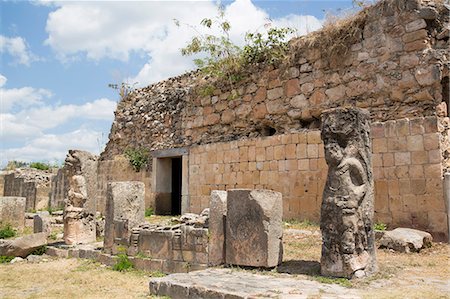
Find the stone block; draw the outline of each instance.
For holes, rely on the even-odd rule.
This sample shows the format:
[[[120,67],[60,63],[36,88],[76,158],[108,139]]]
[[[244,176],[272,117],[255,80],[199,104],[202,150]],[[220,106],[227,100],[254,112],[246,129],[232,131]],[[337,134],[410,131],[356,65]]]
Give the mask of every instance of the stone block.
[[[219,265],[225,263],[225,225],[227,210],[227,191],[212,190],[211,194],[209,208],[210,206],[209,231],[209,243],[208,247],[209,257],[208,265]]]
[[[144,201],[145,185],[141,182],[113,182],[108,184],[107,191],[107,199],[105,223],[105,231],[104,248],[106,252],[114,251],[114,245],[128,245],[128,242],[131,235],[131,229],[140,225],[145,221],[145,205]]]
[[[33,229],[34,233],[37,233],[44,232],[48,234],[50,234],[51,228],[51,221],[50,216],[42,213],[37,213],[33,218]]]
[[[281,193],[268,190],[256,190],[236,189],[227,191],[226,247],[226,263],[235,265],[261,267],[274,267],[281,263],[282,259],[282,216],[283,212],[282,203],[282,197]]]
[[[12,197],[6,196],[8,197],[0,197],[0,224],[4,225],[9,224],[14,228],[20,231],[22,231],[24,227],[25,223],[25,213],[26,197]]]

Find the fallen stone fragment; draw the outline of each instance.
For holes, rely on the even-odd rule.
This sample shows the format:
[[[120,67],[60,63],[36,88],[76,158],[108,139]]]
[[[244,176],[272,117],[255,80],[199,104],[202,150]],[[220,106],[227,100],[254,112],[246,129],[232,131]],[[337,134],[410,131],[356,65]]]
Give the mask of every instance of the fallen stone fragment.
[[[0,240],[0,256],[9,256],[22,257],[22,258],[26,257],[30,254],[35,250],[47,244],[47,233],[41,232],[43,233],[38,233],[10,240]]]
[[[407,228],[397,228],[391,231],[386,231],[383,236],[380,240],[380,244],[379,248],[385,248],[392,249],[399,252],[418,252],[424,248],[431,247],[432,243],[432,238],[431,234],[423,231]]]

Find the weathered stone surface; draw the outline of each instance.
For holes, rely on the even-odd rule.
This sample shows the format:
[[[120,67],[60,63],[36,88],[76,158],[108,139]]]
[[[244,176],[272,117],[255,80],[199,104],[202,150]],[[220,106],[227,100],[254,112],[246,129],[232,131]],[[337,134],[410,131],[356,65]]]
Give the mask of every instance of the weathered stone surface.
[[[64,173],[68,181],[68,196],[64,211],[64,240],[66,244],[79,244],[92,242],[96,242],[96,224],[95,220],[96,204],[97,182],[97,157],[85,151],[74,150],[70,150],[65,160]]]
[[[278,192],[267,190],[236,189],[227,191],[227,207],[226,230],[226,264],[260,267],[276,267],[282,260],[282,195]]]
[[[64,208],[64,201],[67,197],[68,189],[68,183],[67,178],[64,174],[64,170],[63,169],[59,169],[56,175],[52,177],[51,182],[51,186],[50,199],[49,206],[53,209],[60,209]]]
[[[396,251],[403,252],[418,252],[424,248],[431,247],[432,243],[432,236],[427,232],[422,231],[408,228],[397,228],[391,231],[385,231],[382,238],[380,240],[380,248],[387,248],[392,249]]]
[[[45,214],[46,213],[39,213],[35,215],[33,219],[33,229],[34,233],[41,233],[41,232],[45,233],[50,234],[51,228],[51,220],[50,216]]]
[[[0,224],[9,224],[17,230],[22,231],[24,227],[25,223],[25,211],[26,197],[0,197]]]
[[[26,197],[26,211],[45,209],[48,207],[49,201],[48,195],[50,191],[50,181],[54,174],[48,171],[44,171],[31,168],[19,168],[4,176],[4,191],[2,195],[7,196],[22,197]]]
[[[149,283],[150,294],[161,296],[168,296],[174,299],[197,298],[297,298],[311,298],[315,297],[328,298],[342,298],[351,299],[360,298],[354,290],[340,286],[336,284],[322,284],[316,281],[311,280],[282,277],[276,277],[265,275],[261,275],[240,271],[235,271],[228,269],[206,269],[206,270],[187,273],[172,274],[161,278],[152,278]]]
[[[145,221],[145,205],[144,201],[145,193],[145,185],[141,182],[131,181],[129,182],[113,182],[108,184],[105,223],[105,229],[104,250],[107,252],[111,252],[116,253],[116,246],[128,246],[132,228],[137,227]]]
[[[322,114],[322,122],[321,135],[325,149],[325,158],[328,165],[328,175],[323,194],[323,199],[321,209],[321,228],[323,242],[322,246],[321,269],[322,275],[352,278],[357,271],[357,276],[370,274],[377,270],[375,253],[373,223],[374,203],[374,193],[371,157],[370,124],[369,114],[357,108],[337,108],[326,111]]]
[[[210,202],[209,207],[210,207],[209,228],[209,243],[208,247],[209,257],[209,265],[219,265],[225,263],[225,228],[227,209],[227,191],[211,190]]]
[[[24,258],[25,257],[35,250],[47,244],[47,233],[38,233],[30,235],[10,240],[0,240],[0,256],[15,256]]]

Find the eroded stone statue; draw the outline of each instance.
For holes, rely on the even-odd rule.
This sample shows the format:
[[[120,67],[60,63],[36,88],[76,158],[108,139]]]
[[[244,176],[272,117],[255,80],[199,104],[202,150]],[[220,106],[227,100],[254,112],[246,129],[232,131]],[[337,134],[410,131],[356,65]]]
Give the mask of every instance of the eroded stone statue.
[[[76,244],[87,243],[96,241],[95,202],[95,193],[97,158],[89,153],[84,151],[70,150],[65,161],[64,171],[69,183],[68,196],[65,202],[64,217],[64,240],[66,244]]]
[[[371,160],[370,123],[369,114],[357,108],[337,108],[323,112],[321,134],[325,149],[325,158],[329,168],[321,209],[321,227],[323,243],[322,245],[321,270],[322,275],[351,278],[367,276],[377,270],[374,241],[373,218],[374,193]]]

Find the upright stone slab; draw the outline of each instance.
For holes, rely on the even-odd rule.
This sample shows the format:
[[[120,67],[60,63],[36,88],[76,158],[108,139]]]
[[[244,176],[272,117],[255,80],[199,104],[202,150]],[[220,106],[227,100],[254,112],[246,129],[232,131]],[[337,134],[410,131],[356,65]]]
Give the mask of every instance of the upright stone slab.
[[[66,244],[80,244],[94,242],[96,241],[96,223],[95,219],[96,211],[97,169],[97,157],[85,151],[73,150],[70,149],[65,161],[64,174],[67,178],[68,186],[67,200],[65,204],[64,215],[64,240]]]
[[[0,224],[4,225],[9,224],[14,228],[20,231],[22,231],[24,227],[25,223],[25,215],[26,197],[0,197]]]
[[[43,232],[49,234],[50,234],[51,230],[51,221],[49,213],[39,213],[33,216],[33,229],[34,233],[39,233]]]
[[[325,149],[325,158],[328,165],[328,174],[326,184],[324,189],[321,210],[321,227],[323,243],[322,245],[321,270],[322,275],[347,278],[367,276],[377,270],[375,251],[373,225],[374,203],[374,188],[371,158],[370,121],[369,114],[360,109],[352,108],[337,108],[323,112],[321,134]]]
[[[282,195],[278,192],[267,190],[258,190],[236,189],[227,191],[227,207],[226,230],[225,240],[226,246],[226,263],[234,265],[260,267],[274,267],[281,263],[282,259]]]
[[[130,182],[114,182],[108,183],[107,190],[106,215],[105,224],[104,251],[110,253],[117,253],[117,246],[129,246],[130,237],[132,232],[132,228],[136,227],[145,222],[145,187],[144,183],[135,181]]]
[[[213,190],[211,193],[210,199],[209,230],[209,243],[208,247],[209,259],[209,265],[211,266],[220,265],[225,263],[225,228],[227,209],[227,192],[225,191]]]

